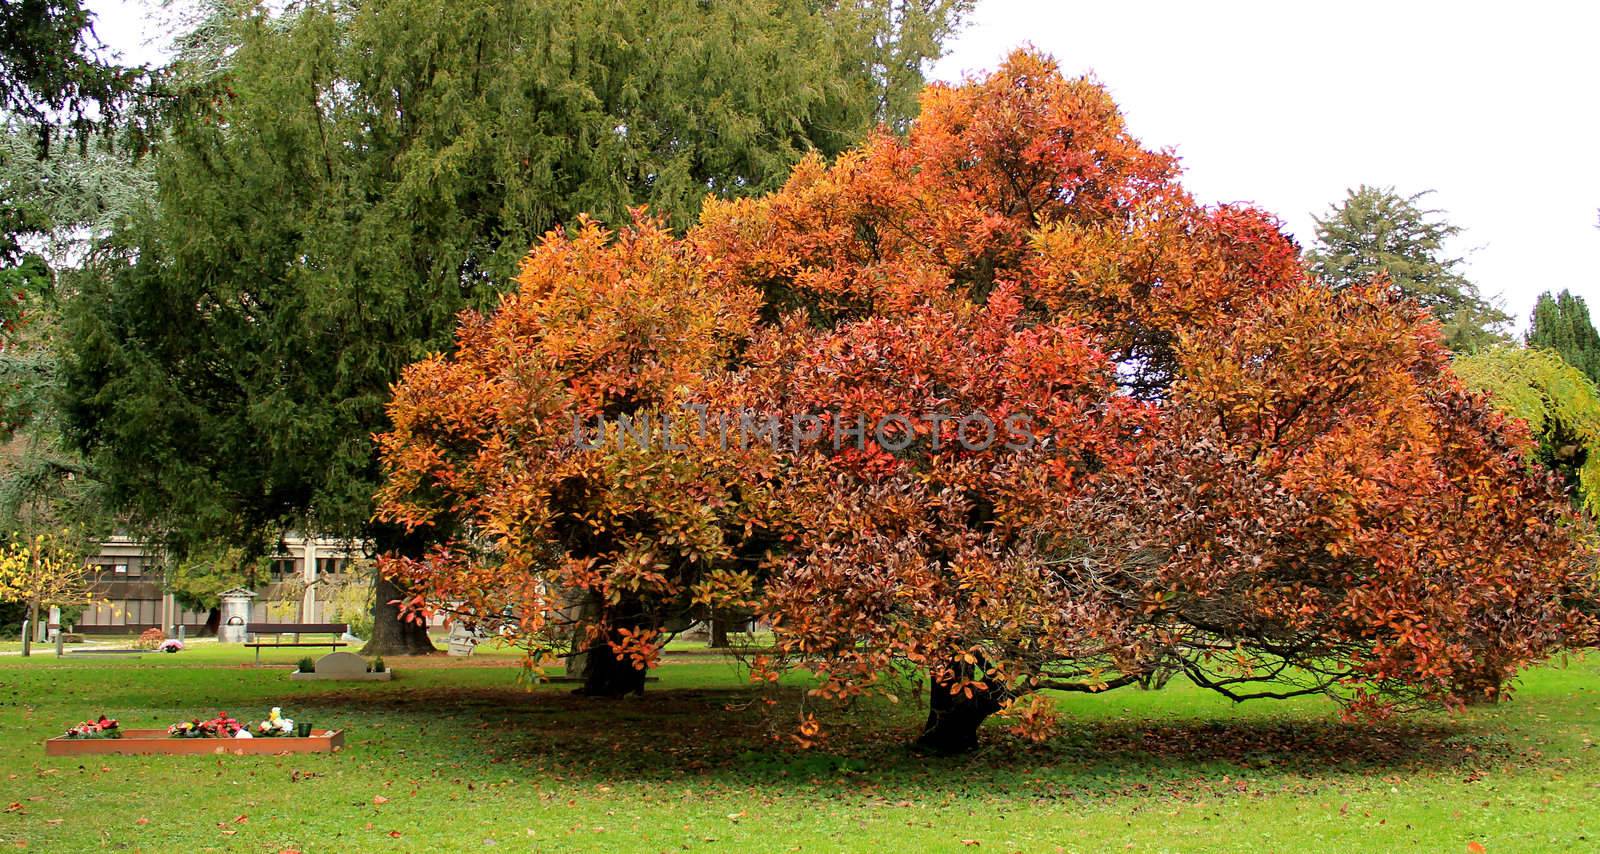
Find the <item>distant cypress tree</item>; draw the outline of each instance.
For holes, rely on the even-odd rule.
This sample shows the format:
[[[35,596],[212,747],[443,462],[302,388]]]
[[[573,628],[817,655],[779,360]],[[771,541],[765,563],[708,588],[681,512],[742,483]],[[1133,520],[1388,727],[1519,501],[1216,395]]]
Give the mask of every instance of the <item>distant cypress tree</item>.
[[[1533,311],[1531,327],[1527,337],[1528,346],[1552,350],[1561,355],[1564,360],[1584,373],[1591,381],[1600,382],[1600,337],[1592,323],[1584,299],[1563,290],[1557,297],[1548,292],[1541,294]]]
[[[1444,220],[1439,211],[1423,208],[1420,203],[1427,193],[1403,196],[1393,189],[1362,186],[1354,190],[1324,218],[1316,218],[1316,244],[1307,255],[1313,272],[1336,289],[1364,283],[1382,272],[1399,291],[1432,312],[1442,326],[1447,346],[1459,353],[1506,341],[1497,329],[1511,318],[1480,295],[1477,286],[1458,270],[1463,259],[1446,255],[1445,243],[1460,234],[1461,228]]]

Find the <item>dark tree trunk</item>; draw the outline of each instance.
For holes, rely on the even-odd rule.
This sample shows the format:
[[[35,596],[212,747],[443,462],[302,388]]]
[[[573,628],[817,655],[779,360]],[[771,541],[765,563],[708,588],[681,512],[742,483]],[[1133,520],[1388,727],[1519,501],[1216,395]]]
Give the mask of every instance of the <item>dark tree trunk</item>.
[[[213,637],[217,636],[220,628],[220,607],[213,607],[209,609],[207,618],[201,632],[203,636]]]
[[[618,657],[607,642],[603,640],[590,646],[586,652],[583,673],[584,685],[573,693],[583,696],[598,697],[621,697],[630,694],[643,695],[645,687],[646,671],[635,667],[631,660]],[[614,639],[621,639],[613,628]]]
[[[920,750],[941,755],[953,755],[973,751],[978,745],[978,731],[983,722],[990,716],[1000,710],[1003,699],[1002,691],[992,688],[975,692],[969,697],[962,693],[952,693],[951,688],[973,673],[972,665],[963,664],[956,667],[951,675],[945,678],[930,677],[930,712],[923,731],[914,746]]]
[[[404,598],[407,591],[380,573],[375,573],[372,637],[359,653],[365,656],[390,656],[425,655],[438,652],[428,636],[426,625],[401,619],[399,606],[395,602]],[[415,534],[407,535],[392,526],[380,526],[374,531],[373,542],[379,554],[399,554],[410,557],[421,557],[426,547],[425,541]]]
[[[380,574],[375,582],[374,617],[372,636],[360,652],[365,656],[386,656],[425,655],[438,652],[428,636],[426,625],[401,619],[398,605],[392,604],[406,595],[402,588]]]
[[[712,618],[709,623],[710,629],[710,637],[708,645],[711,648],[724,649],[730,647],[726,620],[718,618]]]

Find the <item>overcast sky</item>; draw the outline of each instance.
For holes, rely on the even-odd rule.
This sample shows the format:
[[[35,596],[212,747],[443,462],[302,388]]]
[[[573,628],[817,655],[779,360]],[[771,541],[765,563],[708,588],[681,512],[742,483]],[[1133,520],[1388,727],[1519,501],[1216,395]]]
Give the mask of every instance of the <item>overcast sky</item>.
[[[1392,186],[1405,193],[1434,190],[1430,204],[1466,230],[1457,252],[1467,255],[1469,276],[1517,317],[1520,332],[1539,292],[1566,288],[1583,296],[1600,316],[1600,97],[1600,4],[1565,2],[1491,3],[1342,0],[1338,2],[1028,2],[1024,0],[981,0],[969,25],[934,72],[948,80],[991,67],[1013,47],[1027,42],[1053,54],[1069,74],[1093,73],[1119,101],[1133,132],[1149,146],[1174,148],[1187,168],[1185,184],[1204,201],[1250,201],[1281,216],[1303,244],[1312,239],[1313,220],[1358,183]]]
[[[1600,110],[1595,88],[1600,82],[1600,5],[1571,2],[1494,3],[1343,0],[1339,2],[1060,2],[979,0],[976,12],[933,74],[947,80],[991,68],[1016,46],[1030,43],[1054,55],[1069,74],[1092,73],[1109,88],[1127,115],[1131,128],[1148,146],[1173,148],[1187,167],[1186,183],[1204,202],[1247,201],[1279,214],[1303,244],[1312,238],[1312,219],[1357,184],[1392,185],[1402,192],[1435,191],[1430,203],[1467,231],[1455,251],[1468,257],[1468,274],[1516,316],[1520,332],[1538,292],[1566,288],[1582,295],[1600,315]],[[156,61],[165,36],[155,4],[132,0],[92,0],[101,38],[133,61]]]

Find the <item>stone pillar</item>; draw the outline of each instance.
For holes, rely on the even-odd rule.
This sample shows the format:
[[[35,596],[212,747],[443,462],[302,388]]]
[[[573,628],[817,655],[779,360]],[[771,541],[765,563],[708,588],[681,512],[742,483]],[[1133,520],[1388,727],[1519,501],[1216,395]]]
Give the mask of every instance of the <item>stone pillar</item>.
[[[318,605],[317,584],[318,573],[317,566],[318,552],[316,540],[313,536],[305,535],[303,539],[302,558],[302,577],[305,584],[305,589],[302,607],[303,622],[314,623],[323,621]]]
[[[218,643],[243,643],[247,640],[251,606],[256,594],[241,587],[220,593],[220,622],[218,630]]]
[[[44,640],[53,641],[60,635],[62,630],[61,623],[61,609],[57,606],[52,606],[49,610],[47,626],[47,636]]]

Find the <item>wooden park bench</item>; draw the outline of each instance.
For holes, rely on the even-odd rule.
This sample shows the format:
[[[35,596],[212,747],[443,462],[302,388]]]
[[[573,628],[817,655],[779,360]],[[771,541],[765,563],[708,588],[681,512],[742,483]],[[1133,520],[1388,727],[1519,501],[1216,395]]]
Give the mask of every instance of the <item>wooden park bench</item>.
[[[348,630],[348,623],[314,623],[298,624],[286,623],[256,626],[250,627],[251,640],[244,645],[255,649],[256,663],[259,664],[261,648],[274,648],[325,647],[335,650],[348,644],[339,640]],[[334,636],[333,640],[317,642],[301,641],[300,635],[330,634]],[[285,643],[283,639],[287,634],[296,636],[294,641]],[[273,638],[271,642],[262,641],[264,636]]]

